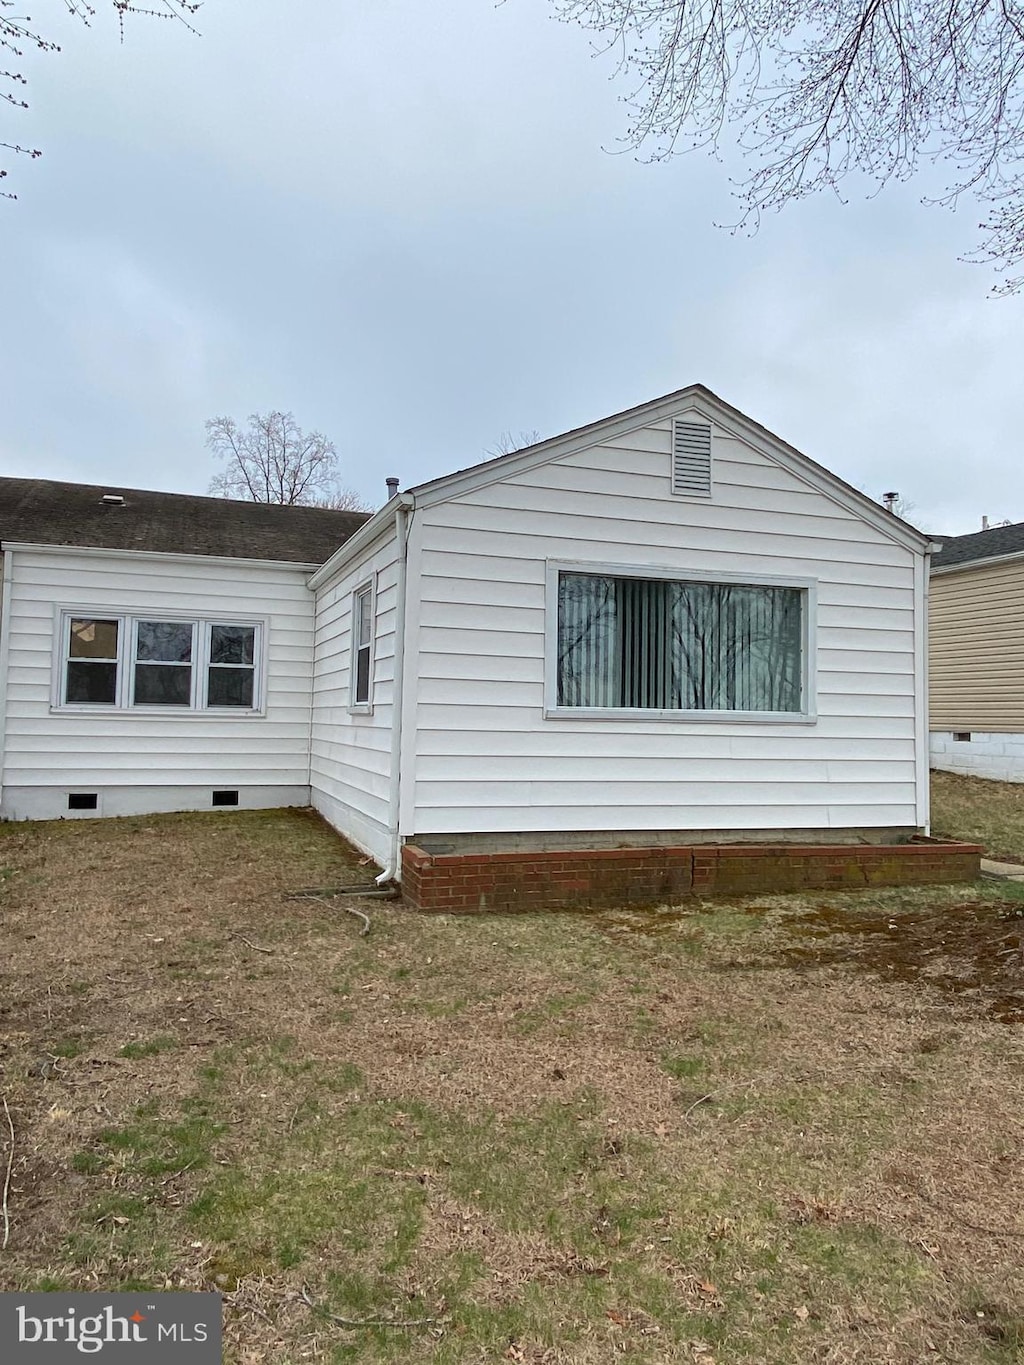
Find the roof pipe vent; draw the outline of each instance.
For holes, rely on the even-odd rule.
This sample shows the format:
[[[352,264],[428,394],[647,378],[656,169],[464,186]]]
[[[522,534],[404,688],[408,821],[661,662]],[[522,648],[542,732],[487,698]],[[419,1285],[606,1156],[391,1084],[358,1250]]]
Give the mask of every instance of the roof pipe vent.
[[[106,493],[101,496],[100,501],[103,506],[119,507],[125,505],[125,499],[123,495],[110,493]]]
[[[388,502],[398,495],[399,487],[399,478],[392,476],[386,478],[386,484],[388,492]]]
[[[896,506],[899,500],[899,493],[895,491],[889,491],[882,494],[882,502],[888,512],[895,515]]]

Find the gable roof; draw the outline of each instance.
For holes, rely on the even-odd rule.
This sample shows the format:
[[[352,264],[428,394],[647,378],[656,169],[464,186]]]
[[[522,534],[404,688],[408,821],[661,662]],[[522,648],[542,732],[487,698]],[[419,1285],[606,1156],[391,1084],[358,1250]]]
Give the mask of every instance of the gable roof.
[[[508,454],[502,455],[416,486],[410,490],[417,501],[441,501],[465,491],[488,484],[520,470],[556,460],[593,444],[687,411],[695,411],[725,431],[748,444],[832,500],[857,515],[901,545],[921,551],[933,543],[933,538],[882,507],[874,500],[742,413],[702,384],[698,383]]]
[[[944,538],[942,551],[934,556],[933,567],[937,569],[963,565],[986,560],[1024,553],[1024,523],[1017,523],[1006,526],[996,527],[958,537]]]
[[[243,558],[322,565],[372,514],[302,506],[285,506],[125,488],[17,478],[0,478],[0,544],[23,543]],[[113,506],[102,503],[103,494],[119,495],[125,502]]]

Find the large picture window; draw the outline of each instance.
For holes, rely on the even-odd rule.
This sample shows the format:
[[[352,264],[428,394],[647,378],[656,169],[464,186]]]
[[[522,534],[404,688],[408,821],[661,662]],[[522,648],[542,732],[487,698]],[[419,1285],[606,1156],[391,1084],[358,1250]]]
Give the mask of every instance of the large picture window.
[[[122,709],[172,708],[186,710],[227,710],[252,712],[260,707],[259,682],[262,623],[223,622],[198,619],[163,619],[64,612],[61,619],[61,673],[55,704],[70,707],[107,707]]]
[[[805,621],[807,588],[767,583],[720,582],[591,572],[559,571],[557,581],[556,705],[558,709],[623,710],[655,712],[805,714]]]

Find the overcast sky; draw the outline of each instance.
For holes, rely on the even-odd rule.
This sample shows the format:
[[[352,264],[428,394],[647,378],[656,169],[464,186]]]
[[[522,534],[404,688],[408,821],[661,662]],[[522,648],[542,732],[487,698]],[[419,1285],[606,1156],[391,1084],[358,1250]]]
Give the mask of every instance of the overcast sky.
[[[205,493],[214,465],[205,445],[205,418],[283,408],[336,442],[346,480],[373,506],[384,500],[387,474],[409,486],[480,459],[505,431],[552,435],[698,381],[874,497],[891,488],[916,505],[910,518],[937,534],[980,530],[981,518],[1024,520],[1021,450],[1024,297],[992,299],[993,273],[957,259],[977,244],[978,207],[951,212],[920,205],[927,182],[844,204],[822,198],[791,206],[749,239],[714,226],[737,217],[725,165],[698,154],[649,165],[615,151],[627,118],[610,59],[593,59],[588,35],[552,20],[546,0],[338,1],[206,0],[196,38],[174,23],[131,19],[123,46],[105,0],[90,31],[56,16],[63,53],[28,59],[30,113],[5,113],[2,139],[42,146],[40,161],[6,160],[17,203],[0,202],[3,249],[0,471],[11,474]]]

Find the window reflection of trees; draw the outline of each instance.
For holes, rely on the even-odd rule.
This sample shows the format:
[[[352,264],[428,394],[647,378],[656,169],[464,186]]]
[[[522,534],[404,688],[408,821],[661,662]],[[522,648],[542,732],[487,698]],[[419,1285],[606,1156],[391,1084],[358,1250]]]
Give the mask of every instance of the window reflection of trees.
[[[559,579],[558,705],[694,710],[800,711],[802,696],[802,594],[799,588],[659,580],[565,573]]]

